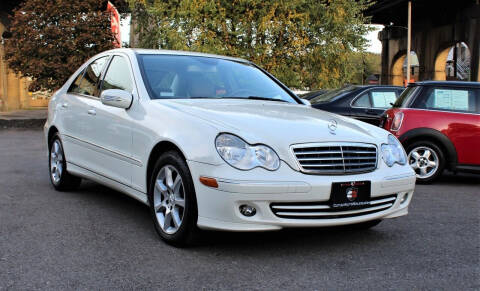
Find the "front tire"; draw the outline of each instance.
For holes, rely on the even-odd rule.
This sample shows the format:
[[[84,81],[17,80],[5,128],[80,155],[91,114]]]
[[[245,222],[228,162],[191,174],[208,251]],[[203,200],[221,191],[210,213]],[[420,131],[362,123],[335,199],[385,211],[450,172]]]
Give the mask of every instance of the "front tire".
[[[49,150],[49,166],[50,180],[54,188],[58,191],[64,191],[73,190],[79,187],[81,183],[81,178],[72,175],[67,172],[67,165],[62,143],[60,137],[56,132],[49,142],[50,147]]]
[[[160,237],[167,243],[177,246],[183,246],[194,243],[197,239],[198,233],[197,223],[198,215],[195,189],[191,175],[184,158],[175,151],[170,151],[161,155],[156,162],[151,178],[149,187],[148,196],[151,213],[154,223],[155,229]]]
[[[442,173],[444,169],[445,165],[445,160],[443,152],[437,145],[431,142],[427,141],[419,141],[411,144],[412,145],[407,146],[406,151],[408,155],[408,163],[414,170],[416,172],[417,182],[423,184],[427,184],[432,182],[438,178]]]

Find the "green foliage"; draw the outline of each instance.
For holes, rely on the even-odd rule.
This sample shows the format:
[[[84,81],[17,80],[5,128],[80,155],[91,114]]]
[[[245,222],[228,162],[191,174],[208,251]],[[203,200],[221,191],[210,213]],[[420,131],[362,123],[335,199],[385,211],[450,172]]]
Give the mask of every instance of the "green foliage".
[[[272,73],[288,86],[298,88],[324,88],[337,87],[352,81],[358,69],[352,59],[355,54],[364,50],[366,43],[365,35],[371,29],[363,24],[369,21],[361,14],[369,5],[369,0],[279,0],[275,1],[255,0],[129,0],[139,41],[137,47],[195,51],[212,53],[246,58],[260,65]]]
[[[25,77],[31,77],[33,81],[29,89],[33,91],[44,89],[53,90],[61,86],[76,69],[90,57],[105,50],[113,48],[114,40],[110,27],[110,14],[106,12],[106,1],[90,0],[75,1],[67,0],[26,0],[15,9],[10,29],[13,36],[5,41],[5,57],[10,68]]]
[[[381,56],[382,55],[368,52],[357,52],[353,54],[351,59],[354,68],[356,68],[354,76],[350,83],[355,84],[364,84],[367,77],[373,74],[381,74]]]

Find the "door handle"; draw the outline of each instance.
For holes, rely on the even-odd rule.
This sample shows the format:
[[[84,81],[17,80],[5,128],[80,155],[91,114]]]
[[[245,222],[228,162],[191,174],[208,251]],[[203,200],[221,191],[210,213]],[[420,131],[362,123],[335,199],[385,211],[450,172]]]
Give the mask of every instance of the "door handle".
[[[366,114],[371,115],[377,115],[377,112],[374,110],[368,109],[367,111],[366,109]]]
[[[90,109],[86,112],[90,115],[96,115],[96,113],[95,109]]]
[[[65,102],[61,104],[61,107],[64,108],[68,108],[68,103]]]

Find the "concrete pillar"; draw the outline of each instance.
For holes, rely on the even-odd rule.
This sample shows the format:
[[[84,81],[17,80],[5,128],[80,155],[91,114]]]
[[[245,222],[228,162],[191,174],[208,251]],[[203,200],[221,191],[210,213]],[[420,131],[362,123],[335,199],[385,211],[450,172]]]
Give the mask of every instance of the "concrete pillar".
[[[30,97],[28,94],[28,83],[27,78],[20,78],[19,80],[20,106],[22,109],[30,107],[29,104]]]
[[[472,68],[472,73],[476,71],[476,81],[479,82],[480,82],[480,58],[479,56],[480,52],[480,48],[477,47],[477,51],[475,57],[476,55],[476,60],[475,65],[476,63],[476,68]]]
[[[9,70],[8,69],[7,78],[7,83],[6,106],[6,110],[15,110],[20,108],[20,97],[19,99],[20,93],[19,79],[18,77],[13,71]]]
[[[380,82],[382,85],[386,85],[390,83],[389,76],[389,46],[388,31],[386,26],[383,30],[378,33],[378,39],[382,42],[381,63],[381,69]]]
[[[4,59],[4,46],[1,42],[0,45],[0,111],[4,111],[6,110],[5,105],[6,107],[6,86],[7,82],[6,65]],[[3,24],[0,21],[0,35],[4,32],[5,28]]]
[[[479,25],[476,26],[475,36],[473,40],[472,44],[468,44],[470,49],[471,57],[470,67],[471,73],[471,80],[474,81],[480,82],[480,30]],[[478,25],[478,23],[480,21],[476,21]]]
[[[0,111],[4,111],[6,110],[5,105],[6,107],[7,86],[6,88],[7,80],[6,67],[3,56],[3,45],[0,44]]]

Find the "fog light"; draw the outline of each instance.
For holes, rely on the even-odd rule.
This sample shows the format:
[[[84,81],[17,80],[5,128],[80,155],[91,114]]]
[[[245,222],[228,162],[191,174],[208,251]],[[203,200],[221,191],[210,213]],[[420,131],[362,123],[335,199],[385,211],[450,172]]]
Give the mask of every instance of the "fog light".
[[[254,216],[256,214],[256,210],[253,206],[245,205],[241,205],[239,208],[241,214],[248,217]]]
[[[405,193],[401,199],[400,204],[402,204],[408,200],[408,198],[409,194],[407,193]]]

